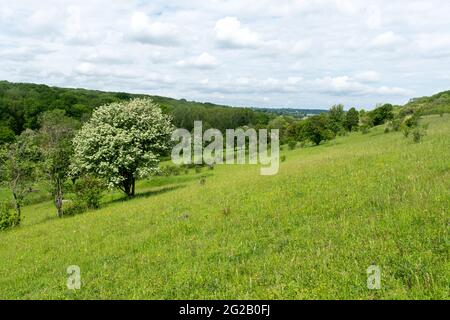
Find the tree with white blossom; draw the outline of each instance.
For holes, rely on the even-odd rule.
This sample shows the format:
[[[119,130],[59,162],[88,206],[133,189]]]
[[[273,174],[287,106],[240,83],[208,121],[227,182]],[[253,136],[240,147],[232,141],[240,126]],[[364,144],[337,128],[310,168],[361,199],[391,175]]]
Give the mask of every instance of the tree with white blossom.
[[[130,197],[135,196],[135,185],[136,179],[142,178],[158,171],[158,166],[161,155],[169,149],[170,145],[171,134],[174,128],[171,122],[171,117],[163,113],[160,108],[150,99],[134,99],[127,102],[114,103],[102,106],[94,111],[91,119],[83,126],[74,139],[74,152],[73,173],[78,174],[92,174],[101,178],[108,182],[109,187],[117,187]]]

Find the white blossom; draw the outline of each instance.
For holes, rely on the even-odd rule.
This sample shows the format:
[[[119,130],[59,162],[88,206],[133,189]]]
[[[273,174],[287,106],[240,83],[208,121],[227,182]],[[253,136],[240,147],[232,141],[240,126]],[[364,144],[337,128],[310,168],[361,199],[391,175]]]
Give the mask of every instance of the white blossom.
[[[75,153],[73,171],[81,173],[91,173],[105,179],[110,187],[121,187],[126,179],[131,175],[135,179],[144,177],[157,171],[160,155],[169,148],[170,138],[173,128],[170,116],[163,114],[160,108],[150,99],[135,99],[127,102],[115,103],[102,106],[95,110],[89,122],[84,125],[73,140]]]

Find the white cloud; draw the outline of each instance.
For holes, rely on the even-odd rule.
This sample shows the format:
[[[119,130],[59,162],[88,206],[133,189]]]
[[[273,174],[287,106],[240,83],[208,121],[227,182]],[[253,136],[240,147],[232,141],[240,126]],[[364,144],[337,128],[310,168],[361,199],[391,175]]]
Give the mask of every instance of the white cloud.
[[[99,73],[96,69],[94,64],[88,63],[81,63],[75,69],[77,73],[84,75],[92,75],[99,74]]]
[[[314,80],[310,82],[310,85],[318,91],[323,92],[329,93],[337,95],[345,95],[349,94],[358,95],[366,95],[370,94],[375,95],[384,95],[405,96],[410,92],[407,90],[402,88],[396,87],[389,87],[385,86],[377,87],[373,87],[362,83],[351,77],[347,76],[340,76],[336,77],[326,77]]]
[[[7,60],[27,62],[34,60],[38,57],[52,52],[50,49],[34,47],[26,46],[15,48],[6,48],[0,49],[0,58]]]
[[[368,14],[366,25],[371,29],[379,29],[381,26],[381,12],[379,7],[375,5],[371,5],[367,10],[367,16]]]
[[[295,55],[303,55],[311,51],[312,44],[311,40],[299,40],[294,43],[291,49],[291,53]]]
[[[339,102],[368,108],[381,101],[404,104],[410,97],[427,95],[449,88],[448,73],[444,70],[450,70],[450,21],[447,17],[450,10],[450,2],[445,0],[414,1],[400,0],[249,0],[216,1],[212,0],[174,1],[71,1],[43,0],[38,2],[29,0],[15,1],[0,0],[0,79],[99,89],[139,92],[236,105],[263,106],[324,107]]]
[[[151,21],[149,17],[145,13],[141,12],[135,12],[131,18],[131,38],[139,42],[151,44],[164,45],[172,45],[178,43],[179,39],[179,33],[178,29],[175,25],[167,23],[155,21]]]
[[[65,21],[64,36],[66,41],[71,42],[75,44],[89,44],[94,43],[99,41],[101,37],[96,31],[86,30],[82,27],[81,14],[81,9],[76,6],[71,6],[66,9],[67,17]]]
[[[394,45],[400,42],[402,39],[401,37],[396,35],[394,32],[390,31],[377,35],[369,44],[373,47],[386,47]]]
[[[260,46],[262,42],[258,33],[252,31],[246,27],[242,27],[240,21],[235,17],[226,17],[217,21],[214,28],[217,40],[221,46],[225,47],[234,48],[254,48]]]
[[[419,34],[414,41],[414,45],[419,49],[419,53],[426,56],[433,57],[446,56],[450,56],[450,34],[437,33],[435,34]]]
[[[380,75],[378,72],[371,70],[367,71],[360,72],[355,75],[355,79],[362,82],[376,82],[380,81],[381,76]]]
[[[353,15],[357,13],[358,13],[359,10],[357,1],[351,0],[337,0],[335,1],[338,11],[345,14]]]
[[[180,60],[177,62],[177,66],[184,67],[193,67],[203,69],[209,69],[217,67],[219,65],[219,61],[213,56],[207,53],[208,52],[203,52],[202,54],[197,57],[186,59],[188,60]]]

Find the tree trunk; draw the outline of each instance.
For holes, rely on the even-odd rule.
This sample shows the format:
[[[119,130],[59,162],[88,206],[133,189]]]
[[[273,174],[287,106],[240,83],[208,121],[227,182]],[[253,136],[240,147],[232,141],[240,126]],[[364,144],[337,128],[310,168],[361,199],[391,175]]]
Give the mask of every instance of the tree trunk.
[[[58,217],[63,217],[63,212],[62,208],[63,204],[63,196],[61,182],[58,178],[56,184],[55,204],[57,211]]]
[[[135,193],[135,179],[133,175],[134,174],[128,174],[126,178],[122,183],[123,190],[126,195],[131,198],[132,197],[134,197]]]
[[[17,195],[14,191],[13,194],[15,205],[15,209],[17,217],[16,222],[15,220],[14,225],[19,225],[21,220],[21,205]]]

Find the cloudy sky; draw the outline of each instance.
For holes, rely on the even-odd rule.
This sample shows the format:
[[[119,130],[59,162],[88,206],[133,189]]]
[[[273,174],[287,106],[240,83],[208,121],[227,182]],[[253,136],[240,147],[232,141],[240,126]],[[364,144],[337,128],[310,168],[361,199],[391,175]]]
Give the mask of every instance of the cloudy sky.
[[[144,1],[118,0],[65,1],[61,0],[0,0],[0,79],[12,81],[45,83],[50,85],[145,93],[241,106],[275,107],[326,108],[335,103],[344,103],[347,107],[370,108],[381,102],[404,103],[412,97],[427,95],[450,89],[450,0],[417,1],[405,0],[235,0]]]

